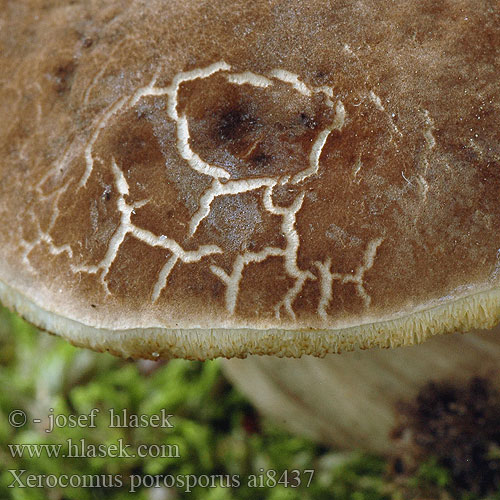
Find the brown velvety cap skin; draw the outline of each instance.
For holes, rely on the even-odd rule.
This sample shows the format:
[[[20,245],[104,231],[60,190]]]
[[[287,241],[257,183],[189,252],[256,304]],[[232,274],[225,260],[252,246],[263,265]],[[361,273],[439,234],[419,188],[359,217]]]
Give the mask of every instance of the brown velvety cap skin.
[[[293,356],[416,342],[432,334],[492,325],[499,320],[500,176],[500,10],[498,2],[486,0],[360,1],[292,0],[124,1],[0,0],[0,249],[0,299],[35,323],[78,344],[132,356],[177,356],[203,358],[261,353]]]

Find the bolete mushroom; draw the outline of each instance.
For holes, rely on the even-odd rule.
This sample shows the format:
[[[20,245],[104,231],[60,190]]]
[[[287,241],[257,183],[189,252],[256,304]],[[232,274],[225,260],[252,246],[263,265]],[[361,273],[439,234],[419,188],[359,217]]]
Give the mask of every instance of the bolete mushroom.
[[[499,260],[500,236],[499,116],[500,18],[498,3],[487,0],[432,1],[235,0],[206,2],[117,0],[93,1],[6,1],[0,10],[0,216],[4,222],[0,237],[0,300],[38,326],[79,345],[133,357],[178,357],[201,359],[267,354],[292,357],[413,344],[438,334],[492,327],[500,320]]]

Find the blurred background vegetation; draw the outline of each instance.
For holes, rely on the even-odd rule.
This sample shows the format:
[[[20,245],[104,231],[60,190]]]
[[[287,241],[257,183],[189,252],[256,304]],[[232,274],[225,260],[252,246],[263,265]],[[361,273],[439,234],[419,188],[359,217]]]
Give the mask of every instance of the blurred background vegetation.
[[[396,463],[358,452],[346,452],[323,447],[281,430],[265,419],[259,417],[248,402],[224,379],[217,361],[193,362],[178,360],[159,362],[123,360],[77,348],[58,338],[39,332],[16,316],[0,308],[0,499],[54,500],[123,499],[130,497],[128,479],[132,474],[136,477],[174,475],[239,475],[240,487],[195,488],[190,493],[181,487],[141,487],[132,495],[139,500],[162,500],[192,498],[205,500],[254,499],[291,500],[299,499],[332,500],[476,500],[480,497],[459,489],[450,472],[436,457],[428,457],[410,474],[402,474]],[[123,458],[101,457],[74,458],[34,457],[13,457],[9,444],[65,444],[70,437],[75,443],[83,439],[87,445],[112,444],[122,440],[133,448],[141,444],[176,444],[181,456],[174,458]],[[109,488],[8,488],[14,479],[11,470],[26,470],[25,475],[121,475],[124,486]],[[117,413],[124,409],[130,414],[156,415],[163,409],[174,415],[172,428],[108,428],[110,407]],[[247,477],[271,470],[276,471],[278,480],[284,470],[315,470],[310,486],[304,486],[309,476],[302,475],[303,484],[296,488],[294,483],[252,487],[247,486]],[[96,428],[56,428],[50,433],[45,432],[50,407],[54,414],[85,415],[94,407],[100,410]],[[23,409],[28,415],[27,425],[13,429],[7,417],[15,409]],[[493,492],[487,500],[500,500],[500,493]],[[42,418],[42,424],[33,424],[33,418]]]

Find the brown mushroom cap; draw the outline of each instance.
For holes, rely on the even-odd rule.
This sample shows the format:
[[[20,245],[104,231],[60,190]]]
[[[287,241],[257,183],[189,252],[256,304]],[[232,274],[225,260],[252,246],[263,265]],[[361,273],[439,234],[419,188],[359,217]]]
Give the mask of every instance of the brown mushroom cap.
[[[0,217],[4,222],[0,236],[0,300],[39,326],[78,344],[127,356],[208,358],[252,353],[294,356],[415,343],[435,334],[494,326],[500,319],[499,259],[500,237],[500,115],[499,111],[500,13],[497,1],[384,1],[269,0],[159,1],[3,1],[0,11]]]

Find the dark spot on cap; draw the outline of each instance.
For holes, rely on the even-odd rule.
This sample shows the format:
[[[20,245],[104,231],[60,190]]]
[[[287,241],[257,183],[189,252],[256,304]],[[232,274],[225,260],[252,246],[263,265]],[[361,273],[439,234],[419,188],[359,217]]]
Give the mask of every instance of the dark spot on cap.
[[[220,118],[218,128],[218,137],[224,141],[233,141],[248,133],[249,129],[257,123],[257,120],[248,113],[241,109],[233,109],[223,114]]]
[[[252,156],[249,160],[256,164],[261,165],[268,164],[272,162],[273,158],[271,155],[268,155],[264,153],[259,153],[254,156]]]
[[[327,84],[329,79],[329,71],[319,70],[313,74],[314,79],[315,79],[317,84],[322,85]]]
[[[306,127],[310,129],[313,129],[317,127],[317,123],[314,119],[310,117],[305,113],[301,113],[300,116],[300,120],[302,124]]]
[[[93,43],[93,39],[87,37],[83,39],[82,44],[83,48],[89,48],[91,47]]]
[[[58,94],[62,94],[66,92],[71,88],[71,84],[76,67],[75,63],[72,61],[67,61],[56,66],[52,73],[52,79],[54,83],[54,88]]]

